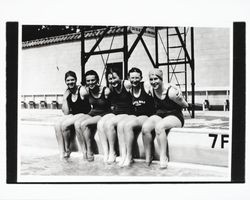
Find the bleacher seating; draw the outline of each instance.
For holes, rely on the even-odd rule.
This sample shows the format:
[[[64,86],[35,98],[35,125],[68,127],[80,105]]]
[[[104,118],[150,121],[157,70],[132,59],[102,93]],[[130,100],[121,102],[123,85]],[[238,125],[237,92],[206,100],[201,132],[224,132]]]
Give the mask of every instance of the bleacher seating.
[[[57,101],[52,101],[51,106],[52,109],[58,109],[59,105]]]
[[[36,105],[34,101],[29,101],[29,109],[35,109],[36,107]]]
[[[40,101],[40,105],[39,103],[40,107],[38,108],[42,109],[46,109],[47,108],[47,104],[46,101]]]

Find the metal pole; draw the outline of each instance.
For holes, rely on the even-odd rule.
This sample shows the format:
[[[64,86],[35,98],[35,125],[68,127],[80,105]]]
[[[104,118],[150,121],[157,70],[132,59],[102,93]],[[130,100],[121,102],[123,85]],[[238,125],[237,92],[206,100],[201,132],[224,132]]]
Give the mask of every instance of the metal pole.
[[[192,82],[191,80],[192,94],[192,118],[195,118],[195,75],[194,71],[195,73],[195,68],[194,53],[194,31],[192,26],[191,28],[191,76]]]
[[[159,63],[158,60],[159,59],[158,55],[159,57],[158,52],[158,27],[155,27],[155,67],[158,68],[159,67],[158,64]]]
[[[170,62],[169,57],[169,29],[167,26],[166,33],[167,47],[167,63],[169,63]],[[168,84],[170,81],[170,74],[169,65],[167,65],[168,77]]]
[[[85,35],[84,28],[83,26],[80,27],[81,33],[81,81],[83,84],[84,79],[85,69],[86,60],[85,62],[85,40],[84,33]]]
[[[188,94],[187,93],[187,65],[186,61],[187,63],[186,52],[184,52],[185,54],[185,67],[184,65],[185,69],[185,100],[187,101]],[[186,27],[184,27],[184,39],[185,49],[186,47],[186,34],[187,30],[186,32]]]
[[[125,25],[123,29],[124,29],[123,35],[124,37],[124,48],[123,46],[124,50],[123,52],[124,60],[124,79],[127,79],[128,67],[128,43],[127,32],[127,28]]]

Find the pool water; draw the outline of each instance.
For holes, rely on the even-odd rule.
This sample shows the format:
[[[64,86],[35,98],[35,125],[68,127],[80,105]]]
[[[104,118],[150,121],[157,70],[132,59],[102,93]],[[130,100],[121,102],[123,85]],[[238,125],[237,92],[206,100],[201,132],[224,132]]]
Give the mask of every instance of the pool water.
[[[80,153],[71,153],[74,154],[79,154],[79,155],[72,156],[67,160],[62,161],[57,154],[52,155],[40,156],[21,156],[21,175],[43,175],[66,176],[150,176],[183,177],[226,177],[226,171],[218,171],[206,169],[197,169],[186,167],[181,166],[176,166],[170,163],[167,169],[160,169],[157,161],[153,162],[150,166],[146,166],[144,160],[137,160],[129,167],[121,167],[115,163],[110,165],[106,164],[102,161],[102,156],[95,156],[95,161],[93,162],[84,161],[81,157]]]

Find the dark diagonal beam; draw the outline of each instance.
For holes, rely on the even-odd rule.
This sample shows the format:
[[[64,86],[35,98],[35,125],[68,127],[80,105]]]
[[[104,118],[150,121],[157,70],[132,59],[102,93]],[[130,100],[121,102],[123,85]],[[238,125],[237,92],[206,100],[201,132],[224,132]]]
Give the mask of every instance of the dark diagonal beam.
[[[93,53],[100,43],[106,34],[110,29],[110,27],[107,27],[104,31],[103,33],[96,42],[92,48],[87,54],[86,52],[85,61],[86,63],[89,58]]]
[[[144,40],[143,39],[142,37],[141,40],[141,41],[149,58],[154,68],[156,68],[156,64],[155,64],[153,59],[150,53]]]
[[[130,49],[128,53],[128,57],[130,57],[135,48],[142,37],[142,36],[145,32],[147,27],[143,27],[139,34],[138,35],[136,39]]]

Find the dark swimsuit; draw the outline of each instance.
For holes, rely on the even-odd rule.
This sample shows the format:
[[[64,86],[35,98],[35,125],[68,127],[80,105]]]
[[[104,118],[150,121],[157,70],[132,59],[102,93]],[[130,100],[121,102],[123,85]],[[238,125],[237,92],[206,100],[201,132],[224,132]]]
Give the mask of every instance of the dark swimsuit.
[[[166,97],[162,100],[157,97],[154,91],[153,90],[154,95],[154,99],[156,108],[156,115],[157,115],[163,118],[170,115],[176,116],[181,122],[183,127],[184,123],[184,118],[182,112],[182,107],[170,99],[168,93],[169,95],[169,92],[170,86],[167,90],[167,92]]]
[[[69,106],[70,114],[76,115],[74,114],[82,113],[86,114],[90,111],[91,107],[89,103],[89,100],[87,98],[81,99],[80,95],[80,91],[81,85],[78,89],[78,94],[77,99],[74,103],[72,100],[72,93],[69,94],[67,98],[68,106]]]
[[[93,116],[97,116],[97,115],[101,116],[105,116],[104,115],[111,112],[110,105],[111,107],[110,100],[105,98],[105,91],[106,87],[104,87],[101,94],[99,98],[94,97],[90,89],[89,92],[89,102],[92,106],[92,108],[88,115]]]
[[[135,97],[134,95],[133,88],[132,89],[132,102],[134,114],[137,116],[145,115],[150,116],[154,114],[155,113],[154,100],[152,96],[146,93],[145,89],[144,88],[144,84],[142,81],[140,84],[141,91],[139,97]]]
[[[112,109],[112,113],[116,114],[132,114],[132,99],[131,95],[126,89],[124,85],[124,82],[122,82],[122,87],[121,92],[119,93],[113,88],[111,88],[111,93],[110,97]]]

